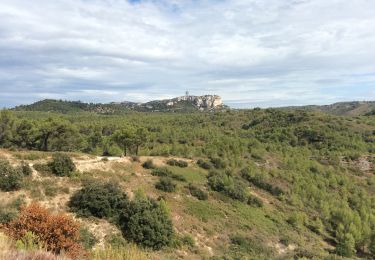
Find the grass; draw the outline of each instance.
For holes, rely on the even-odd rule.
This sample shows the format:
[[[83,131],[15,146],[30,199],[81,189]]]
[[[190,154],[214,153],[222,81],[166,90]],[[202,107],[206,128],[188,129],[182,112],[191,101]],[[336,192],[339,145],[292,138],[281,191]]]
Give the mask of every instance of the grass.
[[[153,259],[144,252],[140,250],[137,246],[130,244],[127,245],[119,247],[113,247],[109,245],[107,245],[102,249],[98,249],[94,250],[90,256],[90,259],[95,260],[142,260]]]
[[[206,171],[194,167],[182,168],[174,166],[168,166],[167,168],[174,172],[175,174],[180,175],[181,175],[186,178],[187,181],[191,183],[198,184],[202,184],[206,182],[206,175],[207,175]]]
[[[12,152],[12,155],[16,158],[20,160],[28,160],[32,161],[37,160],[46,159],[52,155],[53,154],[49,152],[33,151],[28,151],[22,152],[24,151],[21,151],[17,152]]]
[[[186,213],[195,217],[201,221],[203,222],[207,222],[211,220],[216,219],[224,218],[225,214],[217,207],[212,203],[208,201],[200,201],[193,199],[186,199],[184,203]]]

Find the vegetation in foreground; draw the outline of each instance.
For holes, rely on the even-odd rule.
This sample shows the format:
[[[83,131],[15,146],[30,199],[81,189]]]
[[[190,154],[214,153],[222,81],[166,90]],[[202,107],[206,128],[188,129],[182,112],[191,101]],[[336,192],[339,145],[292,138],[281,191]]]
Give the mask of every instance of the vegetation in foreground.
[[[22,235],[12,230],[12,223],[26,223],[23,202],[37,201],[53,209],[62,208],[65,212],[76,216],[89,227],[108,227],[108,232],[85,234],[76,227],[66,239],[77,248],[80,256],[97,257],[130,254],[140,259],[157,257],[253,259],[287,259],[294,258],[333,259],[341,257],[372,259],[375,254],[375,177],[374,173],[375,129],[375,118],[373,114],[357,117],[342,117],[302,111],[256,110],[184,114],[132,113],[110,116],[87,113],[61,115],[51,113],[2,111],[0,118],[0,144],[5,158],[0,161],[0,193],[1,199],[0,222],[10,242],[10,249],[17,253],[17,246],[25,235],[33,237],[32,244],[41,245],[38,252],[48,251],[63,257],[77,257],[66,248],[59,250],[48,246],[48,239],[27,225],[22,226]],[[103,160],[95,156],[119,156],[124,155],[139,155],[128,161],[119,157]],[[59,216],[39,206],[38,212],[49,219]],[[105,248],[95,248],[96,236],[106,244]],[[119,235],[117,239],[110,237],[115,233]],[[128,244],[137,243],[139,248]]]

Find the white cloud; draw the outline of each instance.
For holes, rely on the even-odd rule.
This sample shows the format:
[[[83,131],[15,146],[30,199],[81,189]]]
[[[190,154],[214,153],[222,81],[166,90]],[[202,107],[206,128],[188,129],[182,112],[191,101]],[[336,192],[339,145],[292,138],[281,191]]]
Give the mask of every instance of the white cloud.
[[[187,1],[147,0],[133,3],[123,0],[69,0],[51,1],[1,0],[0,8],[0,105],[11,105],[30,102],[45,97],[53,97],[103,102],[131,99],[143,101],[180,95],[187,89],[194,94],[216,93],[232,104],[259,105],[263,106],[291,104],[328,103],[341,100],[364,99],[374,99],[375,55],[375,35],[372,30],[375,26],[375,2],[371,0],[346,1],[342,0],[221,0]]]

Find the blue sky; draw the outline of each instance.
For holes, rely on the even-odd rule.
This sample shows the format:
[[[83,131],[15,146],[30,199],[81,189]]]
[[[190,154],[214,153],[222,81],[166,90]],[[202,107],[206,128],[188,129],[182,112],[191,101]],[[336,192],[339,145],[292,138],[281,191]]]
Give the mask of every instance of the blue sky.
[[[275,106],[317,104],[327,104],[339,101],[360,100],[375,100],[375,0],[348,1],[344,0],[172,0],[135,0],[131,1],[121,0],[0,0],[0,107],[6,107],[33,102],[45,98],[51,98],[94,102],[129,101],[146,101],[183,95],[186,90],[195,95],[210,94],[221,95],[225,103],[235,107]]]

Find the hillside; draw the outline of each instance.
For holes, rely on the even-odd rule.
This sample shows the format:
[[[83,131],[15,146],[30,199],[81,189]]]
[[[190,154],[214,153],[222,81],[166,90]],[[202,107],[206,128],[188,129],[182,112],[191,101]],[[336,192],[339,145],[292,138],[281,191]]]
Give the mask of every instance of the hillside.
[[[375,135],[375,116],[345,117],[302,111],[281,111],[274,108],[213,113],[140,113],[130,112],[125,115],[104,116],[92,113],[64,114],[23,111],[3,111],[0,115],[0,158],[0,184],[14,184],[1,186],[0,197],[1,204],[0,221],[5,226],[16,220],[21,205],[35,201],[51,212],[73,216],[85,231],[78,243],[86,246],[92,259],[105,259],[102,254],[128,255],[123,259],[372,259],[375,254],[375,173],[374,169]],[[69,161],[64,155],[72,158],[74,166],[65,172],[65,164]],[[137,215],[137,210],[145,210],[151,204],[155,211]],[[131,214],[135,215],[131,226],[125,223]],[[160,236],[150,235],[154,229],[160,230]],[[31,169],[28,175],[19,173],[25,171],[27,164]],[[152,212],[164,214],[162,218],[154,216]],[[105,208],[112,203],[116,203],[114,208]],[[90,196],[82,193],[95,190]],[[125,197],[125,206],[118,202]],[[146,231],[147,236],[136,236]],[[116,252],[111,251],[110,246],[116,248]],[[132,258],[128,254],[138,255]]]
[[[32,111],[55,112],[63,113],[86,112],[92,112],[104,114],[114,114],[128,111],[151,112],[182,112],[205,111],[219,110],[225,108],[220,97],[215,95],[207,95],[203,96],[184,96],[171,99],[150,101],[145,103],[123,102],[103,104],[97,103],[85,103],[78,101],[68,101],[48,99],[36,102],[32,104],[15,107],[14,110],[21,111]]]
[[[292,107],[284,108],[291,110],[300,109],[308,111],[317,111],[326,113],[334,115],[345,116],[356,116],[365,115],[369,113],[373,113],[374,110],[375,112],[375,101],[353,101],[351,102],[343,102],[335,103],[330,105],[316,106],[312,105],[310,106]]]

